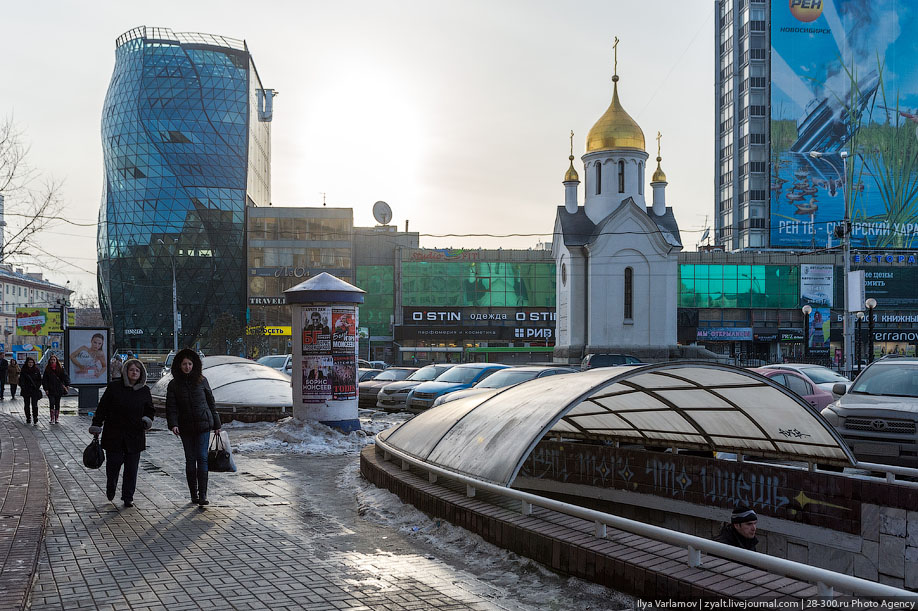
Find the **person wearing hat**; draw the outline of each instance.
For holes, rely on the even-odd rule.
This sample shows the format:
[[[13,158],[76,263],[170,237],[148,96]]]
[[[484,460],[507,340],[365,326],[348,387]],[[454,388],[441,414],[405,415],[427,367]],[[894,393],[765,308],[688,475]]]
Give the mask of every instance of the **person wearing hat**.
[[[724,524],[720,533],[715,537],[715,541],[741,548],[754,551],[758,542],[756,535],[757,527],[757,516],[753,510],[744,505],[739,505],[733,510],[730,524]]]

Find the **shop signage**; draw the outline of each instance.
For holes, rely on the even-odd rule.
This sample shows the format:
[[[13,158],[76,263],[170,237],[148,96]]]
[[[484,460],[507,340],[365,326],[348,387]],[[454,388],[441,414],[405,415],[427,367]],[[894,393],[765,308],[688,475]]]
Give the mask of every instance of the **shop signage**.
[[[416,339],[427,340],[478,339],[485,340],[492,339],[502,339],[502,327],[440,326],[414,327],[410,326],[395,326],[395,339]]]
[[[481,260],[481,253],[477,250],[448,249],[411,250],[408,259],[410,261],[477,261]]]
[[[405,324],[413,324],[429,322],[444,323],[469,321],[473,322],[526,323],[552,323],[556,321],[556,313],[554,308],[463,308],[456,307],[427,308],[405,307],[403,311],[403,320]]]
[[[864,254],[856,253],[851,256],[852,263],[857,264],[881,264],[879,263],[913,265],[918,263],[918,254],[914,253],[880,253]]]
[[[804,338],[803,330],[798,329],[782,329],[779,331],[780,335],[780,342],[802,342]]]
[[[874,342],[899,342],[918,343],[918,329],[910,329],[906,330],[880,331],[874,331]]]
[[[285,297],[248,297],[248,303],[250,306],[255,305],[255,306],[262,305],[286,305],[286,301]]]
[[[755,333],[753,337],[754,341],[759,342],[774,342],[778,341],[779,337],[778,333],[774,332],[768,333]]]
[[[753,338],[753,332],[752,328],[736,327],[703,327],[697,329],[697,340],[706,341],[751,341]]]
[[[143,329],[136,328],[132,328],[130,329],[125,329],[124,332],[125,335],[143,335]]]
[[[514,339],[526,340],[533,339],[551,339],[553,336],[553,328],[522,327],[514,328]]]
[[[813,265],[801,264],[800,269],[800,294],[802,303],[818,304],[832,307],[833,303],[834,287],[833,281],[834,265]]]

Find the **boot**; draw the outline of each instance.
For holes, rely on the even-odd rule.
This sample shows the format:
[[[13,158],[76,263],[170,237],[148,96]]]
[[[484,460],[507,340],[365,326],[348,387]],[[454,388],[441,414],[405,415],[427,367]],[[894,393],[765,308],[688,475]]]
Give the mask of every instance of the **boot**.
[[[197,479],[196,474],[188,474],[186,471],[186,478],[189,489],[191,501],[192,504],[198,504],[199,502]]]
[[[198,473],[198,489],[199,493],[198,504],[202,506],[210,504],[207,498],[208,478],[208,474],[205,470],[204,474]]]

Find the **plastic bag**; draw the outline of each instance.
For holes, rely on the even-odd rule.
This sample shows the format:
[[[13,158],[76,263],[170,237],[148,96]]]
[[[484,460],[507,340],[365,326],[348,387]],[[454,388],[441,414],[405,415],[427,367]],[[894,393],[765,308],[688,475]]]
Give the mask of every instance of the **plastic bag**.
[[[99,442],[99,435],[95,434],[92,441],[89,444],[84,450],[83,455],[83,463],[85,467],[92,469],[98,469],[103,465],[105,458],[105,453]]]
[[[209,447],[208,456],[208,471],[219,472],[236,472],[236,466],[232,457],[231,449],[228,436],[225,431],[221,431],[220,435],[213,434]]]

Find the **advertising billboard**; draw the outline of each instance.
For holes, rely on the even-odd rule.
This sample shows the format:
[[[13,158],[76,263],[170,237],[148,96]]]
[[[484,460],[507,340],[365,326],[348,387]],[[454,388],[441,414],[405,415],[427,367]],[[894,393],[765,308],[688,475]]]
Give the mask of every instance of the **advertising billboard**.
[[[62,333],[60,308],[56,309],[33,307],[16,307],[16,334],[24,336],[44,336],[50,333]],[[75,312],[68,310],[68,326],[73,326],[75,322]]]
[[[846,196],[849,201],[852,246],[861,249],[918,247],[918,50],[912,41],[918,28],[918,3],[905,0],[776,0],[771,3],[771,76],[770,243],[772,247],[821,248],[840,242],[832,236],[836,225],[843,225]]]

